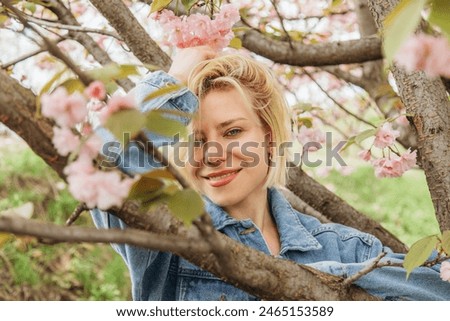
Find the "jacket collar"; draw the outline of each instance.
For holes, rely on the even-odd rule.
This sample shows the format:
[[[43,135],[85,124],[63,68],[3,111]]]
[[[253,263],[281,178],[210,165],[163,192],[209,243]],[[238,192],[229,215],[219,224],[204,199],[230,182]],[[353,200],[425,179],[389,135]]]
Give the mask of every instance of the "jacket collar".
[[[301,223],[299,213],[294,210],[290,204],[281,193],[274,188],[268,188],[268,199],[272,213],[277,225],[280,237],[281,246],[280,255],[284,254],[287,250],[296,250],[305,251],[321,249],[322,247],[315,237],[309,232],[305,226]],[[206,209],[212,219],[213,224],[218,231],[223,230],[226,226],[240,224],[240,222],[231,216],[222,208],[206,197],[204,197],[206,202]]]

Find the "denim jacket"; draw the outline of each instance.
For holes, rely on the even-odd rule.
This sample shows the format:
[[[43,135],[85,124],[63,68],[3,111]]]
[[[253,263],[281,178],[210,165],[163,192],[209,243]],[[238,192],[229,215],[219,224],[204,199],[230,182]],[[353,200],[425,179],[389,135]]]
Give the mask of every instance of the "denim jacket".
[[[278,257],[311,266],[324,272],[343,277],[351,276],[366,266],[383,251],[388,253],[382,261],[402,262],[404,255],[392,253],[390,249],[383,246],[376,237],[349,227],[338,224],[322,224],[317,219],[295,211],[281,193],[274,188],[268,188],[268,202],[279,232],[281,247]],[[257,298],[221,280],[212,274],[175,255],[165,252],[152,251],[124,244],[112,244],[113,248],[124,258],[129,270],[132,283],[133,300],[256,300]],[[355,283],[370,293],[384,299],[431,300],[450,300],[450,283],[441,280],[439,274],[439,264],[431,268],[420,267],[414,270],[407,280],[405,269],[397,267],[386,267],[377,269],[358,279]],[[258,227],[249,219],[237,220],[230,216],[220,207],[205,197],[205,205],[216,229],[222,233],[246,245],[270,255],[268,247]],[[198,106],[198,100],[187,88],[140,104],[142,111],[147,111],[153,108],[176,109],[185,112],[194,113]],[[124,171],[130,173],[142,173],[159,166],[157,163],[136,146],[131,145],[117,157],[117,164]],[[135,96],[138,102],[142,102],[150,93],[177,80],[160,71],[149,75],[135,88]],[[100,228],[127,228],[119,218],[94,208],[91,213],[96,226]],[[157,145],[167,142],[167,138],[148,133],[153,142]],[[114,138],[104,128],[99,128],[96,132],[106,140],[110,141]],[[104,148],[104,152],[111,152],[111,148]],[[179,118],[186,125],[187,119]]]

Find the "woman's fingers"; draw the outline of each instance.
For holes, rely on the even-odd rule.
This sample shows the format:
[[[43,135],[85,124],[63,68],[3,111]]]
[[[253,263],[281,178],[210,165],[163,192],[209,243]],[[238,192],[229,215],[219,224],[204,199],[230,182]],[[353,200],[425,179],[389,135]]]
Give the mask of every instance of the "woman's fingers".
[[[199,63],[205,60],[215,58],[217,55],[217,51],[208,46],[200,46],[196,47],[192,47],[179,50],[173,59],[169,74],[176,78],[182,82],[186,82],[188,76],[194,67]]]

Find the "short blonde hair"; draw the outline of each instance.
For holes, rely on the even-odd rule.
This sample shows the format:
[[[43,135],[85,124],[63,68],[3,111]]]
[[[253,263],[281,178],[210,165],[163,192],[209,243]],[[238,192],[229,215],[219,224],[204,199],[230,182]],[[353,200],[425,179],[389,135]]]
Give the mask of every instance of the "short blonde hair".
[[[201,62],[191,73],[188,79],[188,87],[200,100],[213,90],[226,90],[234,88],[240,92],[247,104],[252,107],[261,121],[263,126],[271,131],[271,140],[274,144],[272,151],[272,162],[265,185],[267,187],[286,184],[288,151],[283,143],[290,141],[289,120],[286,101],[276,79],[271,73],[266,66],[251,58],[236,54],[219,57]]]

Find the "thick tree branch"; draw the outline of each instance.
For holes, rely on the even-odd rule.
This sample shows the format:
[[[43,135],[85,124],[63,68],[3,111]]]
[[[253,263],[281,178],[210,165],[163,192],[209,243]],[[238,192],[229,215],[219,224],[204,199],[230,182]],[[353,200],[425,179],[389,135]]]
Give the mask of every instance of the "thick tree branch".
[[[293,48],[290,47],[289,43],[272,39],[254,30],[249,30],[239,36],[241,38],[243,46],[249,50],[258,54],[275,62],[295,66],[322,66],[365,62],[382,58],[381,51],[381,42],[379,38],[375,37],[369,37],[356,40],[351,40],[325,43],[309,44],[308,45],[301,43],[293,42]]]
[[[172,60],[170,58],[146,32],[144,28],[139,23],[126,5],[120,0],[89,0],[108,21],[111,25],[119,34],[136,57],[143,63],[158,66],[164,70],[168,70]]]

